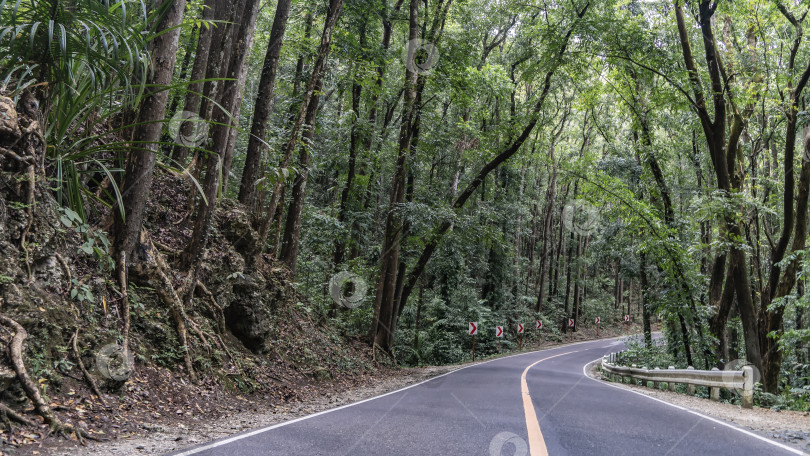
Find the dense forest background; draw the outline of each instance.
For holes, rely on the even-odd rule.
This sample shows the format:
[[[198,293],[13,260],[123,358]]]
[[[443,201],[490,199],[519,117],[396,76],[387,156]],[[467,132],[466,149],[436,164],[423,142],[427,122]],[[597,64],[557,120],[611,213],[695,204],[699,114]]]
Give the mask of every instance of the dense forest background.
[[[19,119],[0,119],[0,165],[6,174],[3,213],[10,228],[3,233],[12,264],[0,278],[5,299],[35,285],[42,258],[54,258],[52,268],[67,270],[67,285],[50,291],[79,306],[76,319],[110,306],[113,316],[105,328],[128,351],[150,333],[148,319],[167,322],[174,353],[158,362],[180,365],[188,377],[209,368],[201,347],[227,330],[253,352],[266,351],[280,294],[310,320],[373,347],[376,354],[408,365],[458,362],[469,356],[468,321],[480,322],[479,350],[493,352],[498,343],[490,328],[502,323],[514,338],[515,324],[541,320],[549,338],[566,333],[570,317],[579,331],[593,326],[594,318],[619,326],[627,313],[644,331],[649,349],[653,324],[660,324],[668,344],[659,355],[674,364],[706,369],[742,360],[757,367],[762,390],[793,403],[810,403],[810,318],[806,294],[810,139],[807,109],[810,57],[808,0],[676,1],[604,0],[523,1],[399,0],[260,1],[186,0],[0,0],[0,94],[19,111]],[[46,216],[66,238],[61,255],[44,254],[37,229]],[[159,310],[144,311],[141,295],[157,296]]]

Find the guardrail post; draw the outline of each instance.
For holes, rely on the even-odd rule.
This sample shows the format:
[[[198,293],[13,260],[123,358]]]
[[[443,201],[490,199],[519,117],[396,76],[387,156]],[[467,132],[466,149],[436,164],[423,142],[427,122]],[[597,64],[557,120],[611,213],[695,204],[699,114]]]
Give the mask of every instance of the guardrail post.
[[[669,383],[668,381],[668,389],[670,392],[674,392],[675,390],[675,382],[670,381]],[[668,368],[669,370],[673,370],[675,369],[674,366],[669,366]]]
[[[653,388],[657,390],[658,389],[660,388],[660,382],[656,381],[653,381]],[[655,373],[659,373],[657,371],[661,370],[657,367],[653,370],[657,372]]]
[[[742,395],[742,407],[748,409],[753,408],[753,380],[754,372],[752,366],[743,366],[744,384]]]
[[[687,383],[687,394],[693,396],[695,395],[695,385],[690,383]],[[688,365],[687,370],[694,370],[694,368],[693,366],[689,366]]]
[[[711,387],[710,390],[710,399],[714,401],[719,401],[720,399],[720,388],[716,387]],[[719,371],[718,367],[714,367],[710,370],[715,371]]]

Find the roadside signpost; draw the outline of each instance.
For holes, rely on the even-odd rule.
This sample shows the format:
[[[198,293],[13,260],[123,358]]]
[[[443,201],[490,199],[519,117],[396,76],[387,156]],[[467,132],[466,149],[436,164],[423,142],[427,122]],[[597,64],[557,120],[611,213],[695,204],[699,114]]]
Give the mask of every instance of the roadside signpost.
[[[629,333],[629,329],[630,315],[628,314],[624,316],[625,325],[626,333],[630,334]]]
[[[503,336],[503,327],[501,326],[496,326],[496,336],[498,339],[498,352],[500,355],[501,351],[501,339]]]
[[[517,326],[517,331],[519,335],[520,333],[520,342],[519,349],[522,350],[522,341],[524,329],[524,325],[522,323],[518,323]]]
[[[599,329],[600,317],[597,316],[595,320],[596,326],[596,332],[597,338],[599,335]]]
[[[468,332],[472,337],[472,358],[474,362],[475,360],[475,335],[477,334],[478,330],[478,323],[476,322],[469,322]]]
[[[575,324],[575,320],[573,318],[569,318],[568,323],[569,331],[570,335],[569,340],[572,341],[573,339],[573,329]]]
[[[536,323],[536,328],[538,331],[538,345],[540,345],[542,339],[541,332],[541,331],[543,324],[541,320],[537,320]]]

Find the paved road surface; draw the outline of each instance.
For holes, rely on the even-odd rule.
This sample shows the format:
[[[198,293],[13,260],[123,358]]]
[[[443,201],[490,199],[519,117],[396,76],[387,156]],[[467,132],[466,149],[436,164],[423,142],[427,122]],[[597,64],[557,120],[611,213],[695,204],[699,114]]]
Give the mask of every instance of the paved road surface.
[[[620,349],[623,344],[614,339],[577,344],[502,358],[468,367],[408,388],[372,399],[177,452],[174,456],[343,455],[359,456],[420,455],[573,455],[712,455],[782,455],[803,453],[752,434],[587,377],[582,370],[585,365],[607,353]]]

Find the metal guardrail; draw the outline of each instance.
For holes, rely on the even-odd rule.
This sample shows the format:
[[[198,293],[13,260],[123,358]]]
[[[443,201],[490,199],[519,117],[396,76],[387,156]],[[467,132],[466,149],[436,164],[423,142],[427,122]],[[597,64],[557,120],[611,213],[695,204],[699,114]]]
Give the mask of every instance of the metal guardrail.
[[[648,386],[646,382],[653,381],[653,388],[658,389],[661,383],[666,383],[669,391],[675,391],[675,383],[687,384],[687,394],[694,395],[695,386],[704,386],[710,388],[710,398],[719,402],[719,388],[725,388],[740,391],[742,399],[742,408],[753,408],[754,369],[750,366],[743,366],[742,371],[721,371],[716,368],[710,371],[696,370],[691,366],[687,369],[675,369],[673,365],[666,369],[653,369],[619,366],[615,365],[619,352],[609,354],[602,358],[601,364],[602,372],[611,380],[626,383],[628,380],[633,383],[637,380],[641,380],[643,386]]]

